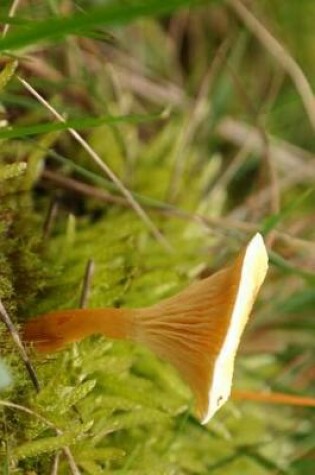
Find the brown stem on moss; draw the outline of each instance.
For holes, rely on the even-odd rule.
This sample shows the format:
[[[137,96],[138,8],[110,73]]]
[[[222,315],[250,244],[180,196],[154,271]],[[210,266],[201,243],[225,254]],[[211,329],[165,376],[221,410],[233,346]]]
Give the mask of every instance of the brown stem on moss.
[[[244,400],[258,402],[274,404],[293,405],[297,406],[310,407],[315,407],[315,398],[293,395],[284,393],[272,392],[269,393],[265,392],[243,391],[235,390],[232,393],[232,400]]]

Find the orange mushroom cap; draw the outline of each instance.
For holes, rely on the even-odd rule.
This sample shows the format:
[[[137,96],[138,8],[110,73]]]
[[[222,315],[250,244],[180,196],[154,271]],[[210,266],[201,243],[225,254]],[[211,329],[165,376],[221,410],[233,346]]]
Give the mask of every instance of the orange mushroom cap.
[[[268,256],[261,234],[256,234],[232,265],[199,282],[194,283],[182,292],[149,308],[138,311],[134,339],[147,345],[158,355],[175,366],[191,388],[196,398],[198,415],[203,424],[207,423],[215,413],[229,398],[231,390],[235,355],[245,326],[248,320],[254,301],[266,275],[268,264]]]

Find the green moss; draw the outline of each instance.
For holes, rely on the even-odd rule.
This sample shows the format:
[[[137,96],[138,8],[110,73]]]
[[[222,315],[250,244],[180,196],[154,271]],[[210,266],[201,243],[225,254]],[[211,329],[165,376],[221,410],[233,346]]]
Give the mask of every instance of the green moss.
[[[61,45],[47,43],[40,53],[40,71],[33,71],[30,82],[68,118],[105,115],[146,114],[152,119],[147,123],[121,122],[81,131],[88,142],[146,206],[146,211],[174,249],[167,253],[131,208],[107,203],[73,190],[70,181],[57,186],[41,175],[43,169],[105,189],[117,196],[116,188],[65,131],[1,141],[0,148],[0,297],[18,330],[25,320],[54,309],[78,307],[87,263],[92,258],[95,265],[88,301],[90,307],[116,306],[139,307],[151,305],[183,288],[188,282],[214,271],[226,262],[253,230],[269,223],[268,229],[287,232],[287,239],[276,241],[276,251],[287,260],[276,263],[263,289],[243,348],[248,354],[238,356],[235,383],[246,388],[271,388],[312,394],[315,388],[310,376],[315,362],[312,350],[313,280],[301,281],[299,269],[310,266],[309,251],[314,234],[312,197],[276,220],[269,217],[269,202],[261,204],[255,194],[269,187],[269,179],[260,172],[262,157],[254,150],[243,153],[216,134],[224,114],[258,127],[246,105],[250,99],[255,105],[267,102],[266,121],[279,138],[313,149],[313,135],[305,124],[308,120],[290,81],[283,81],[265,48],[255,46],[226,8],[216,2],[199,11],[183,12],[162,21],[151,18],[114,31],[116,36],[110,46],[85,38],[60,36]],[[305,408],[295,411],[250,403],[228,403],[205,428],[194,418],[192,395],[175,370],[138,345],[93,336],[55,355],[40,357],[28,350],[42,388],[37,395],[5,326],[0,324],[0,357],[10,372],[11,384],[0,390],[0,473],[49,475],[56,454],[67,444],[82,474],[175,475],[290,473],[291,465],[295,474],[311,473],[307,457],[314,444],[312,413]],[[14,81],[16,62],[10,60],[0,72],[2,126],[47,124],[50,115]],[[308,173],[301,174],[308,160],[294,148],[297,160],[289,174],[275,162],[282,203],[289,203],[310,187]],[[26,18],[55,18],[60,2],[42,2],[39,9],[35,2],[21,2],[19,23]],[[58,212],[48,230],[44,225],[52,202],[58,203]],[[58,474],[69,474],[68,460],[62,454]],[[164,213],[147,206],[150,199],[164,205]],[[194,213],[194,220],[178,218],[178,210]],[[296,39],[300,33],[290,29],[291,22],[286,20],[286,30]],[[197,214],[210,220],[211,227],[198,223]],[[301,177],[298,186],[290,181],[295,172]],[[290,274],[277,271],[285,266],[290,261]],[[91,2],[82,1],[79,5],[88,12]],[[61,77],[58,85],[49,75],[55,72]],[[272,7],[268,11],[271,22],[277,17]],[[285,15],[296,13],[288,4]],[[305,460],[296,460],[296,454],[305,454]],[[0,6],[1,13],[7,17],[7,8]],[[167,107],[168,114],[158,114]]]

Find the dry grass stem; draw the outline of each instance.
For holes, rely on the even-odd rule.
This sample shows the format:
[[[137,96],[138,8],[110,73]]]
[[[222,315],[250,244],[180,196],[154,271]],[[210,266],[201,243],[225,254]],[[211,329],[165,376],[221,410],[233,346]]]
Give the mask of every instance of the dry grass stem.
[[[195,102],[190,109],[188,113],[185,121],[181,129],[175,145],[174,158],[174,165],[171,176],[169,191],[168,193],[170,201],[174,201],[179,191],[188,155],[187,151],[198,129],[209,113],[209,108],[211,107],[208,96],[215,79],[220,71],[229,48],[231,44],[231,38],[227,38],[218,48],[214,58],[209,67],[203,79]]]
[[[282,191],[302,181],[305,182],[313,183],[315,176],[315,170],[310,160],[314,158],[310,153],[288,143],[269,136],[270,150],[270,155],[275,167],[283,176],[277,180],[277,187]],[[220,122],[215,132],[222,138],[232,143],[237,146],[242,147],[244,143],[248,143],[252,153],[259,155],[264,154],[264,144],[260,132],[256,127],[250,126],[240,121],[234,120],[233,118],[227,117]],[[255,204],[256,207],[262,207],[269,202],[272,189],[272,184],[257,192],[251,199]],[[247,212],[246,204],[234,209],[230,216],[244,217]]]
[[[192,214],[174,206],[168,206],[164,208],[162,202],[160,208],[156,206],[151,208],[151,212],[156,212],[164,215],[194,222],[200,225],[206,230],[220,229],[229,233],[231,229],[246,235],[250,235],[260,230],[261,225],[244,221],[240,221],[232,218],[210,217],[205,217],[196,213]],[[56,186],[73,191],[88,197],[93,198],[105,203],[110,203],[126,207],[131,206],[125,198],[113,195],[103,190],[71,178],[63,176],[53,171],[47,169],[43,171],[42,176],[46,180],[51,181]],[[313,242],[298,238],[289,233],[275,231],[276,238],[293,248],[304,250],[315,251],[315,245]]]
[[[9,18],[15,17],[14,16],[18,7],[20,3],[20,0],[13,0],[8,15]],[[5,24],[3,28],[2,34],[2,38],[5,38],[9,30],[10,26],[10,24]]]
[[[185,97],[183,93],[175,84],[168,82],[157,82],[150,78],[146,77],[124,68],[116,65],[115,69],[121,83],[127,89],[143,98],[150,100],[153,103],[159,105],[165,105],[166,104],[177,107],[181,107],[185,101]]]
[[[163,235],[158,229],[143,209],[135,199],[131,193],[101,158],[74,128],[67,128],[68,131],[72,137],[76,140],[99,167],[112,181],[117,187],[122,194],[127,199],[131,206],[155,237],[167,251],[170,252],[172,249],[169,243]],[[19,77],[18,78],[19,80],[24,87],[60,122],[65,123],[66,121],[62,115],[48,102],[25,80]]]
[[[260,136],[261,142],[261,151],[262,163],[267,171],[270,185],[269,188],[269,198],[268,202],[271,213],[276,214],[280,212],[280,192],[277,175],[270,151],[270,142],[269,137],[264,127],[261,123],[259,115],[260,111],[256,108],[251,99],[239,76],[235,72],[233,68],[227,64],[229,70],[236,86],[242,98],[244,103],[250,114]],[[268,245],[270,248],[274,240],[274,232],[270,231],[268,238]],[[256,201],[252,200],[252,201],[257,209]],[[263,166],[260,170],[263,171]]]
[[[262,44],[291,78],[301,98],[310,123],[314,131],[315,129],[315,100],[313,91],[303,71],[293,58],[280,43],[267,29],[245,6],[240,0],[226,0],[227,3],[233,10],[251,32]]]
[[[231,117],[225,117],[218,125],[215,132],[222,138],[240,147],[246,142],[248,142],[251,148],[251,152],[260,155],[262,154],[263,145],[261,136],[257,128],[239,120],[236,120]],[[283,172],[292,170],[292,168],[303,167],[305,172],[308,173],[311,169],[311,163],[309,167],[306,161],[314,159],[314,155],[309,152],[289,143],[269,135],[270,147],[270,151],[278,169]]]
[[[51,469],[50,475],[58,475],[59,468],[60,454],[59,452],[55,455]]]
[[[114,195],[102,189],[95,187],[72,178],[66,177],[49,169],[45,169],[42,173],[42,178],[46,181],[52,182],[55,185],[62,188],[71,190],[77,193],[94,198],[102,202],[115,204],[126,207],[131,207],[126,198],[119,196]]]
[[[189,101],[184,90],[175,83],[167,80],[157,79],[152,76],[152,72],[132,56],[123,52],[117,48],[107,45],[106,50],[115,68],[116,73],[119,77],[120,83],[129,91],[136,94],[141,97],[150,100],[153,104],[173,106],[174,107],[181,107]]]

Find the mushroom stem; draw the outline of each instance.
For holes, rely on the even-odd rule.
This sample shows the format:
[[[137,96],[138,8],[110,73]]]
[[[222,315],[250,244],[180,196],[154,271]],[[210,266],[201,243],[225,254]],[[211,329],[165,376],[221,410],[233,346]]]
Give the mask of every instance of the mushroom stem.
[[[127,339],[131,336],[134,317],[134,311],[127,309],[105,308],[103,309],[81,309],[61,310],[49,313],[31,320],[25,324],[24,329],[23,338],[25,342],[32,342],[35,348],[38,352],[47,353],[54,352],[73,342],[78,341],[93,334],[101,334],[109,338],[118,339]]]
[[[291,405],[309,407],[315,407],[315,398],[293,395],[285,393],[271,392],[272,393],[262,392],[246,391],[234,390],[232,393],[232,400],[245,400],[257,402],[276,404]]]

